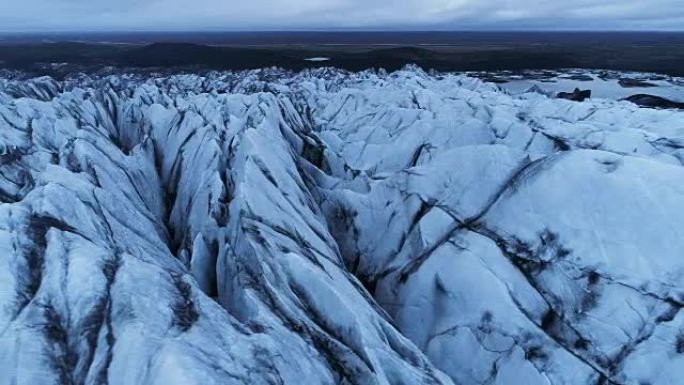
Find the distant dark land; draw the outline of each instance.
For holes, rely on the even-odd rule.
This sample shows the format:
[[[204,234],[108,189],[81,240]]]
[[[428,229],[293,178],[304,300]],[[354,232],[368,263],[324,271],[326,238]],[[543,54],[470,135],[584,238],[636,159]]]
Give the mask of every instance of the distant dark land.
[[[76,71],[97,71],[110,66],[122,68],[209,70],[239,70],[275,66],[295,70],[312,67],[331,66],[352,70],[379,68],[394,70],[412,62],[426,69],[445,71],[480,71],[579,68],[653,72],[676,76],[684,76],[684,33],[667,32],[260,32],[180,33],[71,33],[49,34],[0,34],[0,67],[56,76]]]

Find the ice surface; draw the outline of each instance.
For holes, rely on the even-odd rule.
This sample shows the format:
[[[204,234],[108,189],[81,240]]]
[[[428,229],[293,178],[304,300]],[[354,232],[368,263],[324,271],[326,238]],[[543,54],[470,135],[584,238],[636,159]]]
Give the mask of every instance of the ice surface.
[[[63,80],[6,78],[0,84],[0,384],[653,384],[677,384],[684,366],[684,286],[684,229],[684,111],[642,109],[630,103],[596,98],[582,103],[552,99],[542,94],[502,92],[497,86],[461,75],[432,74],[410,67],[398,72],[349,72],[328,68],[293,73],[275,69],[196,75],[121,74],[106,76],[74,75]]]
[[[535,78],[531,76],[521,76],[499,85],[503,89],[515,93],[523,93],[531,89],[555,95],[560,92],[567,92],[578,88],[591,90],[593,98],[618,100],[637,94],[651,94],[675,101],[684,102],[684,87],[681,78],[669,78],[665,76],[653,74],[627,73],[614,73],[607,71],[591,71],[575,70],[574,73],[561,73],[551,77]],[[633,79],[641,81],[631,86],[626,87],[620,84],[620,79]]]

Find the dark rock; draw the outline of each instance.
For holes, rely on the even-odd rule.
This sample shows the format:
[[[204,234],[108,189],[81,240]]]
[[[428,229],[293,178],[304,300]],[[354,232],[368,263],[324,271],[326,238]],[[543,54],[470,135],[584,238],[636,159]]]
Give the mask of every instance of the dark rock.
[[[560,77],[563,79],[579,81],[593,81],[594,79],[592,76],[584,74],[573,74],[569,75]]]
[[[573,101],[581,102],[591,97],[591,90],[580,90],[579,88],[575,88],[575,90],[571,93],[565,92],[561,92],[557,94],[557,98],[570,100]]]
[[[641,107],[652,108],[682,109],[684,109],[684,103],[672,101],[668,99],[661,97],[653,95],[647,94],[636,94],[623,99],[622,99],[633,103]]]
[[[621,77],[618,81],[619,85],[624,88],[649,87],[657,87],[657,85],[640,79],[622,78]]]
[[[482,79],[483,81],[498,84],[504,84],[509,82],[509,80],[504,78],[498,77],[491,76],[487,77],[483,77]]]

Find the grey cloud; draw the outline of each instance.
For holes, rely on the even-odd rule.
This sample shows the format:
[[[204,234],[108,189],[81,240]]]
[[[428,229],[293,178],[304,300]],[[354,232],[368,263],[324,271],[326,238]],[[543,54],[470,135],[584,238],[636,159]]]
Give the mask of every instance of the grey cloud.
[[[225,30],[248,29],[315,29],[319,28],[402,29],[610,29],[636,30],[645,29],[684,30],[684,8],[679,0],[577,0],[573,1],[543,0],[418,0],[393,1],[389,0],[120,0],[0,0],[0,30],[163,30],[208,29]]]

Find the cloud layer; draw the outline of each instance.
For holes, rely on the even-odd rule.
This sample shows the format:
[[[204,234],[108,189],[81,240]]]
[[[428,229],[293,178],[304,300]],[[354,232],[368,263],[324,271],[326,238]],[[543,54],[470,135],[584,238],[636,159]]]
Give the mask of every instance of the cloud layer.
[[[0,30],[28,31],[71,30],[234,30],[257,29],[469,29],[554,29],[619,30],[684,30],[684,7],[681,0],[578,0],[570,1],[548,0],[289,0],[29,0],[14,1],[0,1]]]

